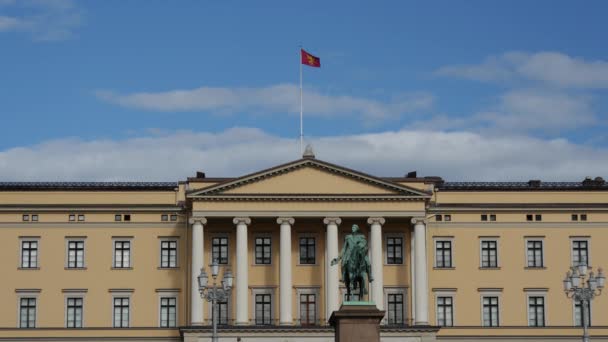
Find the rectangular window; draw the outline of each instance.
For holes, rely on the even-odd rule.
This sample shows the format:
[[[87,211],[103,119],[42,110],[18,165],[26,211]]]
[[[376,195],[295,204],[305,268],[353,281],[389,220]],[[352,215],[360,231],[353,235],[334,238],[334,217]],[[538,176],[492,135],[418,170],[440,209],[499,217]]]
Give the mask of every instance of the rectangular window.
[[[481,240],[481,268],[494,268],[498,267],[497,245],[497,241],[493,240]]]
[[[540,214],[536,214],[535,217],[535,221],[542,221],[542,215]]]
[[[162,214],[161,217],[161,221],[168,221],[169,219],[168,220],[168,215],[166,214]]]
[[[177,299],[174,297],[161,297],[160,302],[160,326],[165,328],[172,327],[176,327],[177,325],[176,316],[177,318],[177,312],[176,308],[177,304]]]
[[[31,216],[31,220],[35,222],[38,222],[39,220],[39,215],[37,214],[32,214]]]
[[[443,216],[441,215],[435,215],[435,220],[438,221],[443,221]]]
[[[584,265],[588,265],[588,241],[584,240],[572,240],[572,262],[573,266]]]
[[[130,258],[131,246],[130,241],[119,240],[121,241],[114,241],[114,268],[128,268],[132,265],[130,264],[131,256]]]
[[[316,294],[300,294],[300,325],[316,325]]]
[[[113,327],[118,328],[124,328],[129,327],[129,321],[130,307],[129,303],[130,299],[127,297],[114,297],[113,300]]]
[[[587,214],[581,214],[580,216],[580,220],[583,221],[587,221]]]
[[[491,214],[490,217],[490,221],[496,221],[496,215],[495,214]]]
[[[388,315],[388,324],[401,325],[405,324],[404,315],[404,297],[402,293],[393,293],[387,295]]]
[[[403,264],[403,239],[400,237],[386,237],[387,264]]]
[[[115,221],[122,221],[122,215],[118,214],[116,214],[115,217]]]
[[[85,221],[85,215],[83,214],[79,214],[78,217],[78,221],[83,222],[81,221]]]
[[[453,297],[449,296],[438,296],[437,299],[437,325],[442,326],[449,327],[453,326]]]
[[[217,309],[218,321],[217,321],[219,325],[227,325],[228,323],[228,302],[226,301],[218,301],[217,304]]]
[[[528,299],[528,314],[529,326],[534,327],[541,327],[545,326],[545,311],[544,296],[529,296]]]
[[[451,214],[445,214],[444,217],[444,221],[451,221]]]
[[[69,216],[69,220],[70,222],[74,222],[76,219],[76,218],[75,214],[70,214]]]
[[[172,215],[171,214],[170,219],[172,221],[177,221],[178,217],[178,215],[174,215],[176,214]]]
[[[533,215],[531,214],[527,214],[526,216],[526,220],[529,221],[533,221]]]
[[[543,252],[543,240],[527,240],[527,267],[544,267]]]
[[[36,324],[36,298],[26,297],[22,297],[24,298],[20,298],[20,306],[19,310],[20,312],[19,321],[19,328],[35,328]]]
[[[481,217],[481,221],[488,221],[488,215],[484,214],[482,214]]]
[[[68,240],[68,263],[67,268],[84,268],[84,241],[80,240]]]
[[[581,327],[583,326],[583,322],[582,309],[583,305],[581,301],[575,301],[574,308],[574,314],[575,326]],[[588,320],[588,326],[591,326],[591,311],[589,306],[587,306],[587,311],[586,309],[587,314],[586,316]]]
[[[271,237],[257,237],[255,240],[255,264],[271,264]]]
[[[451,241],[447,240],[436,240],[435,243],[435,263],[437,268],[449,268],[453,267],[452,262],[452,245]]]
[[[578,215],[576,214],[572,214],[571,216],[571,220],[574,221],[578,221]]]
[[[483,309],[483,327],[495,327],[499,326],[499,301],[498,297],[494,296],[482,297]]]
[[[161,243],[161,268],[173,268],[177,267],[177,241],[173,240],[162,240]]]
[[[129,214],[125,214],[123,217],[124,221],[131,221],[131,215]]]
[[[21,241],[21,268],[38,268],[38,241],[26,240]]]
[[[83,319],[83,299],[80,297],[68,297],[66,301],[66,328],[81,328]]]
[[[316,246],[314,237],[301,237],[299,241],[300,264],[316,264]]]
[[[28,214],[24,214],[23,216],[22,214],[22,221],[28,221],[30,220],[30,216]]]
[[[217,260],[218,264],[228,264],[228,237],[213,237],[212,240],[212,260]]]
[[[255,294],[255,325],[271,325],[271,294]]]

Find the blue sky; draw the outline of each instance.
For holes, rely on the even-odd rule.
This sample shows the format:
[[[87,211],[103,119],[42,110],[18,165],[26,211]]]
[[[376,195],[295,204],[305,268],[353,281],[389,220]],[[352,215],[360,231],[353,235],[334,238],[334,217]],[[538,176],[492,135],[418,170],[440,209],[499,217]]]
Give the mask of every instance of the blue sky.
[[[608,47],[605,43],[607,3],[602,1],[570,2],[551,1],[467,2],[433,1],[389,2],[326,1],[286,2],[136,1],[0,0],[0,180],[176,180],[202,169],[215,176],[236,175],[298,158],[298,44],[321,58],[321,69],[304,68],[305,137],[315,148],[319,158],[381,175],[397,176],[412,170],[453,180],[579,180],[586,176],[608,176],[608,143],[606,113],[608,106]]]

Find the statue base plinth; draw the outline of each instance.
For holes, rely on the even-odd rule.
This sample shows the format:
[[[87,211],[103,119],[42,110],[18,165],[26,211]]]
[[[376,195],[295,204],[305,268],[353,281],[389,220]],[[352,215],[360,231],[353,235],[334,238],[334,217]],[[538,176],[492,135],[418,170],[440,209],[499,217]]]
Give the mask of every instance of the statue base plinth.
[[[378,310],[373,302],[345,302],[338,310],[333,312],[328,322],[335,328],[335,342],[380,342],[380,323],[385,314],[385,311]]]

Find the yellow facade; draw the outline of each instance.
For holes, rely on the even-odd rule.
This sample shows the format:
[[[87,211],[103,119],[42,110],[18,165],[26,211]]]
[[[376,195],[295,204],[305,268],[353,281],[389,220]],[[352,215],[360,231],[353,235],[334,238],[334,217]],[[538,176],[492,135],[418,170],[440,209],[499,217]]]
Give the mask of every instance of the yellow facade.
[[[236,216],[250,218],[247,228],[247,324],[239,327],[235,320],[240,309],[233,287],[227,308],[227,324],[219,328],[223,341],[252,340],[327,341],[334,332],[328,325],[328,274],[339,271],[329,266],[326,218],[340,218],[338,229],[338,248],[355,223],[370,240],[370,218],[383,218],[381,275],[384,301],[381,308],[389,312],[388,294],[403,294],[403,318],[396,323],[385,320],[381,335],[384,341],[503,339],[541,340],[577,340],[582,329],[575,326],[574,304],[562,291],[562,278],[572,263],[573,241],[587,241],[588,260],[593,269],[608,264],[608,250],[603,245],[608,239],[608,186],[599,179],[580,183],[448,183],[437,177],[415,178],[379,178],[310,158],[306,158],[238,178],[207,179],[195,178],[173,183],[3,183],[0,187],[0,252],[2,275],[0,293],[0,340],[169,340],[208,341],[211,314],[207,302],[202,307],[203,325],[192,325],[192,296],[199,293],[193,287],[193,222],[204,220],[202,256],[206,267],[213,258],[213,238],[227,238],[227,264],[220,267],[219,281],[229,268],[238,281]],[[291,257],[291,315],[281,315],[281,232],[278,217],[294,218],[289,245]],[[415,290],[417,274],[414,269],[414,222],[425,222],[426,270],[429,288]],[[593,301],[591,309],[591,336],[608,337],[608,299],[601,295]],[[270,326],[256,327],[255,294],[261,291],[272,293]],[[301,293],[315,293],[315,324],[301,328]],[[498,297],[498,327],[483,327],[483,297]],[[543,327],[529,327],[529,296],[544,297]],[[82,328],[67,327],[67,298],[82,298]],[[115,328],[114,298],[129,298],[127,327]],[[161,328],[161,298],[175,298],[175,324]],[[437,308],[439,297],[451,297],[452,326],[440,327]],[[33,328],[22,328],[21,298],[36,298]],[[481,241],[496,242],[497,267],[482,267]],[[256,241],[258,237],[270,237],[271,258],[268,264],[256,264]],[[542,267],[528,267],[527,241],[542,241]],[[300,241],[302,237],[314,237],[314,264],[300,264]],[[417,324],[422,318],[414,318],[416,293],[425,293],[428,304],[428,326]],[[162,267],[161,242],[175,241],[177,253],[173,267]],[[70,267],[68,242],[83,241],[83,266]],[[128,267],[116,268],[115,241],[129,241]],[[23,241],[36,241],[36,266],[23,268]],[[450,241],[450,267],[439,267],[437,259],[437,241]],[[401,246],[400,262],[387,262],[387,238],[398,238]],[[278,317],[292,317],[287,327]]]

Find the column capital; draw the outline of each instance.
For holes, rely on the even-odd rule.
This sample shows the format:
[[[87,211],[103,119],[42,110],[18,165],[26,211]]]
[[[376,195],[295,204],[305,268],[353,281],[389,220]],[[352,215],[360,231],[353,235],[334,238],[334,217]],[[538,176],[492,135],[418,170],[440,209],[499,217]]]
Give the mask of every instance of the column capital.
[[[416,225],[421,223],[426,225],[428,221],[425,217],[412,217],[411,222],[412,224]]]
[[[293,225],[295,222],[295,221],[293,217],[281,217],[277,218],[277,224],[283,225],[281,224],[288,223],[289,225]]]
[[[327,225],[331,224],[340,225],[342,221],[341,218],[337,217],[325,217],[323,221],[324,224]]]
[[[207,219],[204,217],[190,217],[189,220],[189,224],[194,225],[192,224],[199,223],[205,225],[207,223]]]
[[[370,225],[375,224],[384,225],[386,221],[383,217],[369,217],[367,221],[368,224]]]
[[[248,217],[235,217],[233,220],[233,224],[237,225],[240,224],[245,223],[243,224],[247,225],[251,224],[251,219]]]

